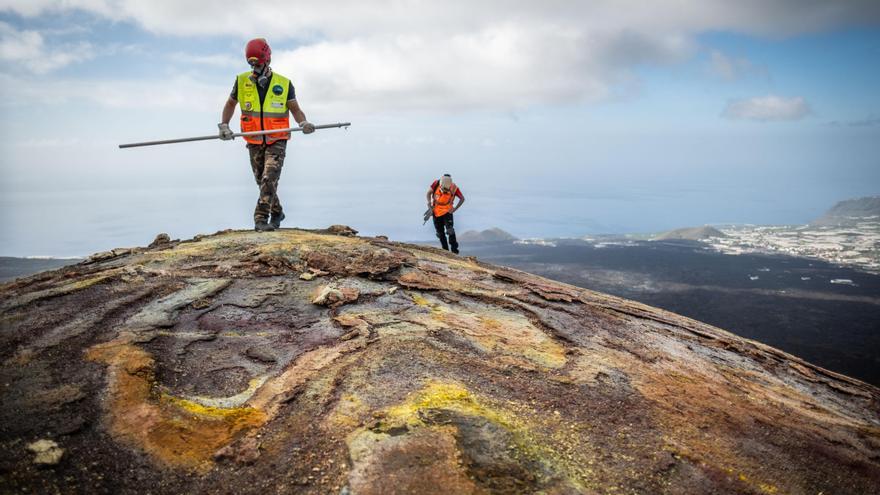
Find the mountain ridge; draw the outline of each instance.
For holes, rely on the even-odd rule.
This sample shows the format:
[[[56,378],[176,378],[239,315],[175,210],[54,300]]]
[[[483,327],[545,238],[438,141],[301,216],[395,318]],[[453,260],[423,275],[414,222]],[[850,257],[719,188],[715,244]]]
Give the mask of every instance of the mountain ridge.
[[[714,237],[721,238],[727,237],[723,232],[711,226],[705,225],[706,226],[674,229],[657,235],[651,239],[656,240],[702,240]]]
[[[460,242],[468,242],[472,243],[481,242],[506,242],[518,240],[518,238],[507,232],[496,227],[480,231],[474,230],[469,230],[464,232],[458,236]]]
[[[819,226],[846,225],[856,224],[860,221],[867,219],[876,219],[880,218],[880,196],[867,196],[858,198],[849,199],[838,202],[824,214],[820,217],[810,222],[810,225]]]

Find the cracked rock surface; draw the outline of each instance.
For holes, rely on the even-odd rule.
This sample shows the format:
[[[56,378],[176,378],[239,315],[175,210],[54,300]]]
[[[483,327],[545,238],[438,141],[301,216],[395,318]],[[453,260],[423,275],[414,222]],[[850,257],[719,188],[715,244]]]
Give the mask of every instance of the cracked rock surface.
[[[352,229],[336,226],[326,231],[280,230],[268,233],[226,231],[181,242],[164,237],[147,248],[115,249],[75,265],[0,285],[0,493],[12,493],[162,493],[348,493],[352,494],[435,493],[875,493],[880,483],[880,389],[818,367],[780,351],[669,312],[428,248],[356,236]],[[49,462],[34,461],[36,451],[53,453]]]

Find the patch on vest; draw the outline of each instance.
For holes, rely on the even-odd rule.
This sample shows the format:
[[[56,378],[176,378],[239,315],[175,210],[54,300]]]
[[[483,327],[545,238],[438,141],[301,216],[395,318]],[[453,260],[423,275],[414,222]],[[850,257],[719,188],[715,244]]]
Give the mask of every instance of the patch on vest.
[[[281,102],[276,102],[272,101],[270,105],[273,107],[278,108],[283,108],[284,106],[285,105]]]
[[[273,86],[272,90],[275,95],[280,95],[283,93],[283,89],[281,85],[277,85]]]
[[[250,110],[252,107],[252,103],[250,102],[245,102],[245,108],[246,110]]]

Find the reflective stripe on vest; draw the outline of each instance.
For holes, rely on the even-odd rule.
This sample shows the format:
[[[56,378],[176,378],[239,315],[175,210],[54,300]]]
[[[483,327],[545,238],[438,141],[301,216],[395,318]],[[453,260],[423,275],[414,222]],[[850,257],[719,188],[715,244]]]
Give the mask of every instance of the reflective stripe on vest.
[[[290,83],[288,79],[274,72],[268,87],[264,101],[260,101],[256,84],[250,78],[252,72],[245,72],[237,76],[237,91],[241,114],[240,122],[241,132],[247,132],[265,130],[284,129],[290,127],[287,105]],[[271,144],[278,140],[285,140],[290,138],[290,133],[274,133],[265,136],[265,144]],[[245,136],[245,141],[252,144],[262,144],[264,141],[262,136]],[[275,91],[276,86],[281,88],[277,95]]]
[[[444,193],[439,185],[434,192],[434,207],[433,211],[436,218],[444,215],[449,212],[452,208],[453,201],[457,192],[457,187],[454,183],[450,188],[449,192]]]

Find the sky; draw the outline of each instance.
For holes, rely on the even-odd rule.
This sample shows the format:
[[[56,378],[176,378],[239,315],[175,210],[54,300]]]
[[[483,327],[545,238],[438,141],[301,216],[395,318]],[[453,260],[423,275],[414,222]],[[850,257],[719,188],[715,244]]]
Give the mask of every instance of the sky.
[[[457,231],[500,227],[520,237],[578,236],[601,233],[652,232],[707,223],[803,224],[820,215],[837,201],[880,193],[880,2],[795,0],[517,1],[373,1],[279,2],[88,0],[0,0],[0,133],[0,256],[80,256],[115,247],[148,244],[159,231],[181,238],[228,228],[250,228],[257,191],[242,141],[214,141],[120,150],[119,143],[212,134],[236,74],[247,70],[242,47],[253,37],[266,37],[273,48],[272,68],[292,79],[300,105],[312,123],[353,122],[348,130],[325,130],[291,139],[279,189],[289,225],[314,228],[346,223],[366,234],[384,234],[400,240],[431,239],[431,227],[421,225],[427,187],[440,174],[451,173],[468,200],[456,216]]]

